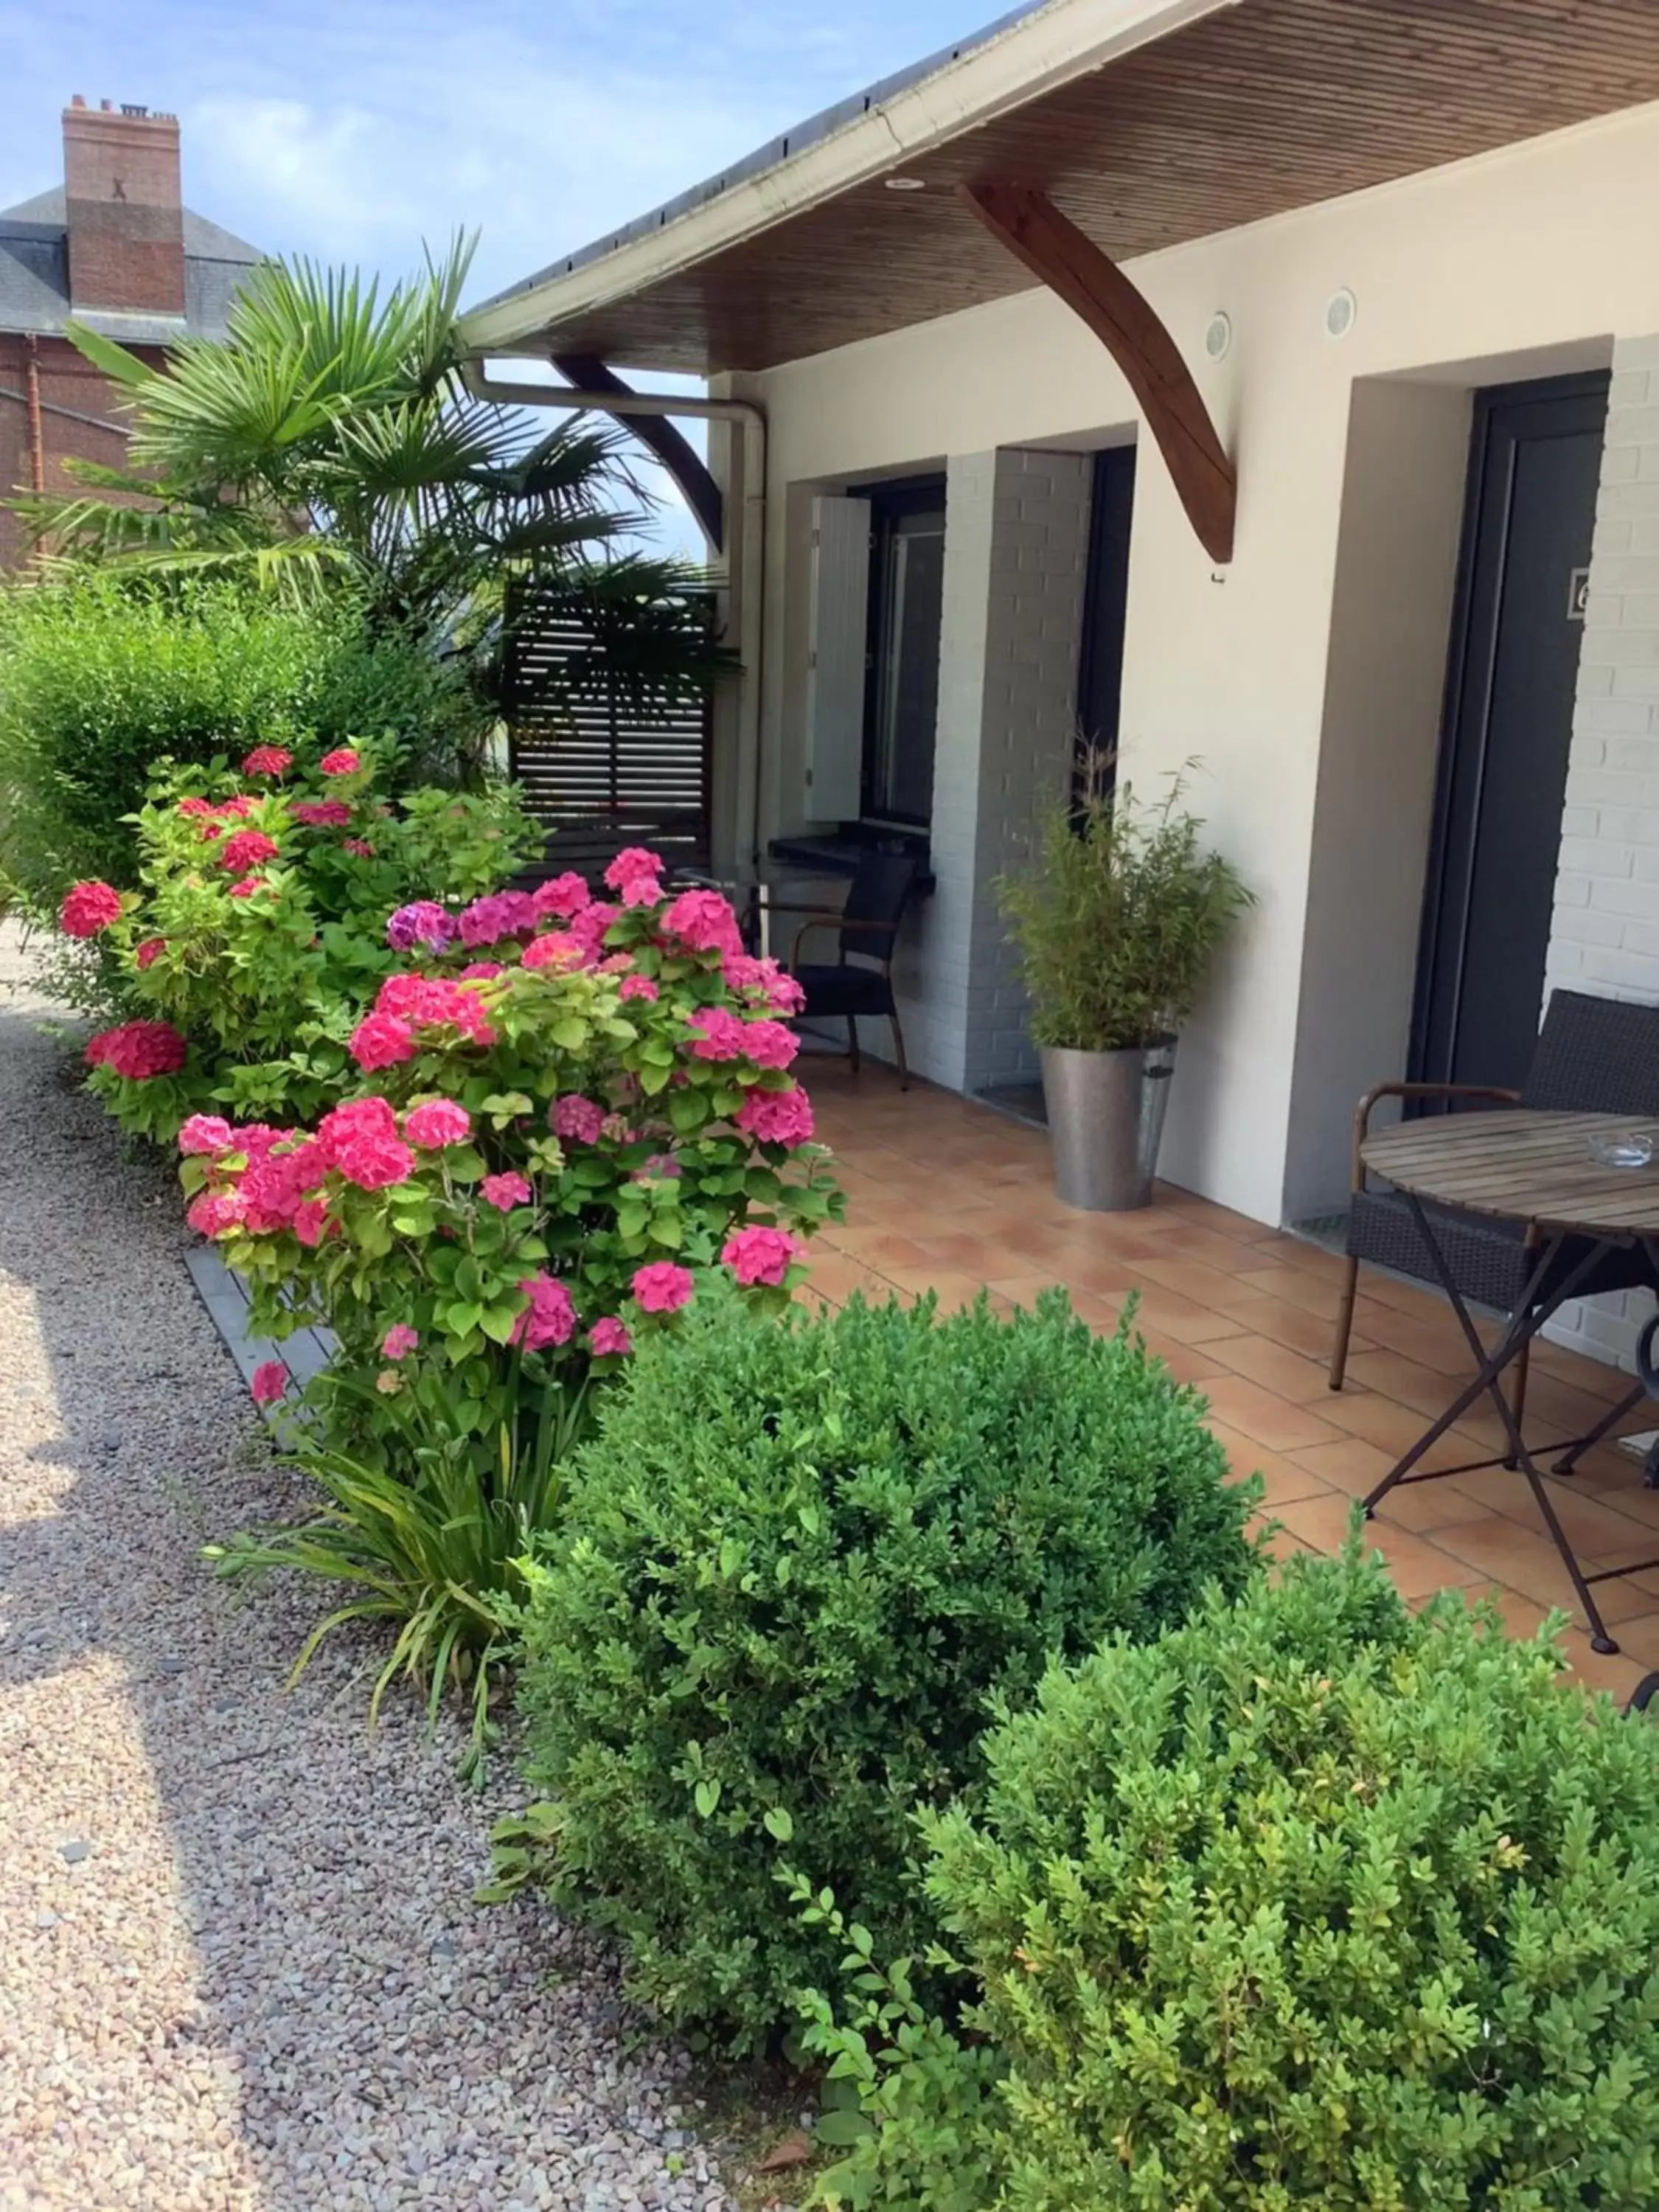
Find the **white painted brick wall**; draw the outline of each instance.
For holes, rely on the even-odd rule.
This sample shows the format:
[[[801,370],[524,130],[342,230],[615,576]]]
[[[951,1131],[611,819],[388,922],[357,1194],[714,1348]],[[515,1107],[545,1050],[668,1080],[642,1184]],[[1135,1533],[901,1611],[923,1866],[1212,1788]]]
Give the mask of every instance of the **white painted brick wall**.
[[[1659,1001],[1659,336],[1616,341],[1580,666],[1545,992],[1559,985],[1613,997]],[[1631,1293],[1565,1306],[1549,1334],[1595,1356],[1632,1367],[1635,1339],[1654,1302],[1646,1293]]]

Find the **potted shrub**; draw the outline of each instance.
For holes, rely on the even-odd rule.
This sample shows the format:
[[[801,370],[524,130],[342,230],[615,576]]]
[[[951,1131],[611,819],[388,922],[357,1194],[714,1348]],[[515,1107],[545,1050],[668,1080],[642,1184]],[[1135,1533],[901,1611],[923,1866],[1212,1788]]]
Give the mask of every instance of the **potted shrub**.
[[[1113,789],[1106,757],[1087,753],[1079,796],[1055,796],[1040,813],[1032,864],[997,886],[1031,1000],[1030,1033],[1040,1049],[1058,1195],[1066,1204],[1092,1211],[1126,1210],[1149,1204],[1180,1024],[1189,1012],[1230,924],[1254,899],[1231,864],[1200,843],[1200,822],[1180,807],[1184,780],[1176,775],[1161,804],[1141,804],[1127,783]]]

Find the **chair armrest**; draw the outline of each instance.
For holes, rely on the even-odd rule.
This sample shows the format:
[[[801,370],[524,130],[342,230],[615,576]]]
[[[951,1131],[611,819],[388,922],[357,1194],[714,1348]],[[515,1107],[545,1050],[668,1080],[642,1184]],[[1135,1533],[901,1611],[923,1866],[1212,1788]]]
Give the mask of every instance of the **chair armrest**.
[[[1448,1083],[1386,1082],[1374,1086],[1361,1099],[1356,1108],[1353,1124],[1352,1162],[1352,1188],[1357,1191],[1364,1188],[1364,1170],[1360,1153],[1376,1105],[1385,1098],[1396,1097],[1408,1101],[1420,1098],[1459,1099],[1482,1099],[1498,1103],[1519,1104],[1521,1093],[1510,1088]]]
[[[793,909],[806,913],[810,917],[797,930],[786,966],[792,973],[798,965],[801,944],[815,930],[830,927],[844,932],[865,931],[891,934],[896,926],[890,921],[876,919],[849,919],[839,913],[807,909]]]

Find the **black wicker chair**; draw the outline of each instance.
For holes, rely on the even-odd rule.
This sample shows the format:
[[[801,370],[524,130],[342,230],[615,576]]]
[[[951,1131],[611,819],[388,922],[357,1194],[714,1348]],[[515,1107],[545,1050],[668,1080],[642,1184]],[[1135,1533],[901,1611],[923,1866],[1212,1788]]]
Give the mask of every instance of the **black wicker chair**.
[[[1329,1388],[1340,1391],[1344,1381],[1359,1264],[1366,1261],[1439,1286],[1437,1270],[1405,1198],[1393,1190],[1368,1188],[1360,1152],[1373,1109],[1382,1098],[1522,1104],[1536,1109],[1659,1115],[1659,1008],[1558,989],[1550,1000],[1525,1087],[1519,1092],[1478,1085],[1393,1083],[1378,1085],[1359,1103],[1354,1122],[1352,1192],[1346,1239],[1347,1265],[1331,1362]],[[1512,1315],[1525,1293],[1539,1255],[1526,1223],[1496,1221],[1448,1206],[1426,1207],[1448,1266],[1465,1298]],[[1589,1296],[1652,1285],[1652,1271],[1644,1251],[1610,1250],[1585,1279],[1577,1294]],[[1585,1240],[1567,1238],[1535,1296],[1541,1302],[1585,1255]],[[1515,1364],[1514,1407],[1517,1420],[1524,1411],[1528,1359],[1524,1349]]]
[[[850,1061],[854,1074],[861,1066],[857,1021],[862,1016],[886,1018],[890,1026],[901,1088],[908,1089],[908,1065],[892,982],[891,961],[897,932],[924,864],[915,854],[872,853],[860,860],[841,909],[823,909],[769,902],[762,910],[768,915],[789,914],[800,917],[786,965],[806,994],[802,1018],[846,1018]],[[802,963],[802,944],[816,931],[838,932],[838,960],[834,963]]]

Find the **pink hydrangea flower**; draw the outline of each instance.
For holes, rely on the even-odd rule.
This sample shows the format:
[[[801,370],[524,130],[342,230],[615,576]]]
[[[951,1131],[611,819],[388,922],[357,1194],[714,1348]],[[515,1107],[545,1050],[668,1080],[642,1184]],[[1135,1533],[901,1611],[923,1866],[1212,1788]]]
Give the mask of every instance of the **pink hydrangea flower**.
[[[634,1171],[631,1180],[635,1182],[646,1182],[656,1180],[671,1181],[679,1179],[684,1173],[680,1164],[670,1154],[657,1154],[652,1156],[638,1169]]]
[[[659,924],[662,934],[691,951],[717,951],[728,957],[742,953],[744,948],[737,918],[728,901],[718,892],[708,889],[690,889],[680,894],[665,910]]]
[[[781,1286],[794,1258],[803,1248],[793,1236],[773,1226],[752,1225],[738,1230],[727,1240],[721,1251],[721,1261],[731,1269],[738,1282],[746,1286]]]
[[[324,1235],[335,1225],[325,1200],[319,1198],[309,1198],[301,1200],[295,1207],[289,1225],[299,1242],[307,1248],[313,1248],[320,1243]]]
[[[251,898],[264,884],[264,878],[256,874],[248,874],[229,886],[228,896],[240,899]]]
[[[723,978],[729,988],[774,1013],[788,1016],[800,1013],[805,1004],[805,989],[796,978],[784,971],[774,957],[757,957],[744,952],[726,955],[723,965]]]
[[[519,1287],[526,1296],[528,1304],[515,1323],[510,1340],[531,1352],[563,1346],[574,1333],[577,1321],[570,1297],[564,1285],[544,1272],[521,1279]]]
[[[281,1144],[264,1148],[257,1157],[251,1158],[240,1181],[245,1225],[255,1234],[276,1233],[295,1227],[300,1207],[320,1187],[329,1166],[329,1155],[319,1142],[284,1131]]]
[[[242,771],[250,776],[281,777],[292,764],[293,756],[289,750],[273,745],[261,744],[254,747],[243,759]]]
[[[761,1142],[797,1146],[810,1141],[814,1133],[814,1117],[809,1097],[805,1091],[797,1086],[784,1091],[750,1091],[735,1118],[735,1126],[742,1132]]]
[[[520,956],[521,966],[533,970],[549,967],[562,971],[574,970],[586,965],[590,956],[586,949],[570,932],[551,931],[534,938],[524,949]]]
[[[695,1057],[718,1062],[745,1057],[763,1068],[781,1068],[789,1065],[799,1049],[797,1038],[780,1023],[769,1019],[745,1022],[726,1007],[701,1008],[687,1018],[695,1039],[692,1048]]]
[[[395,910],[388,918],[386,933],[387,944],[400,953],[413,951],[417,945],[436,952],[446,949],[457,934],[456,921],[439,902],[428,900],[409,902]]]
[[[220,864],[234,876],[245,876],[251,870],[277,857],[280,850],[276,842],[263,831],[250,829],[236,832],[224,842],[217,856]]]
[[[377,994],[374,1012],[391,1015],[413,1028],[452,1026],[475,1042],[486,1045],[495,1042],[495,1036],[477,994],[463,982],[447,978],[404,974],[385,979]]]
[[[386,1330],[380,1350],[385,1357],[394,1361],[401,1360],[416,1349],[419,1341],[418,1331],[404,1323],[395,1323]]]
[[[523,1175],[513,1171],[506,1171],[484,1176],[479,1186],[479,1195],[483,1201],[503,1212],[510,1211],[514,1206],[529,1203],[532,1196],[532,1186]]]
[[[592,902],[586,881],[580,875],[568,872],[541,884],[531,896],[538,919],[556,919],[568,921]]]
[[[178,1144],[180,1152],[188,1155],[216,1155],[230,1150],[234,1140],[231,1126],[223,1117],[197,1113],[188,1117],[179,1132]]]
[[[605,1316],[594,1322],[587,1339],[588,1348],[595,1357],[626,1357],[633,1352],[632,1338],[624,1323],[618,1317]]]
[[[415,1106],[404,1115],[404,1133],[408,1141],[422,1150],[437,1150],[465,1142],[471,1134],[471,1116],[454,1100],[440,1097]]]
[[[374,1072],[411,1060],[416,1052],[413,1032],[408,1023],[391,1014],[378,1011],[370,1013],[360,1022],[349,1040],[349,1051],[364,1072]]]
[[[291,1139],[295,1132],[259,1122],[234,1127],[233,1135],[235,1149],[249,1161],[264,1158],[278,1145]]]
[[[490,980],[506,972],[503,963],[485,961],[469,963],[459,971],[459,980]]]
[[[63,899],[59,911],[59,926],[64,933],[79,939],[89,939],[101,933],[119,918],[121,908],[120,896],[111,885],[100,880],[77,881]]]
[[[218,803],[210,811],[222,818],[244,818],[253,811],[254,800],[246,795],[238,795]]]
[[[203,1191],[191,1203],[186,1212],[186,1221],[199,1234],[210,1238],[219,1237],[241,1222],[244,1208],[240,1194],[234,1192]]]
[[[559,1137],[591,1145],[599,1142],[604,1132],[605,1118],[605,1109],[596,1103],[579,1094],[568,1094],[556,1099],[550,1116],[550,1125]]]
[[[251,1383],[251,1394],[255,1402],[262,1406],[276,1403],[285,1396],[289,1378],[289,1370],[279,1361],[264,1362],[256,1368]]]
[[[532,896],[520,891],[507,890],[486,895],[472,901],[459,916],[459,932],[462,944],[471,949],[494,945],[506,938],[526,934],[536,927],[538,917]]]
[[[386,1188],[408,1179],[416,1167],[416,1153],[399,1138],[395,1113],[385,1098],[374,1097],[346,1102],[325,1115],[318,1128],[317,1140],[324,1159],[357,1187],[369,1190]]]
[[[659,996],[659,988],[653,979],[636,972],[625,977],[620,987],[619,996],[623,1000],[637,1000],[654,1002]]]
[[[86,1046],[85,1060],[91,1066],[108,1066],[115,1074],[130,1080],[142,1081],[177,1073],[185,1066],[188,1048],[185,1038],[167,1022],[133,1021],[95,1035]]]
[[[570,933],[596,960],[603,954],[605,937],[611,925],[619,919],[622,910],[618,906],[594,900],[580,911],[571,921]]]
[[[668,1314],[684,1308],[692,1298],[696,1282],[690,1269],[672,1261],[650,1262],[636,1270],[631,1279],[632,1293],[643,1313]]]
[[[167,939],[158,936],[143,940],[135,950],[135,964],[140,971],[147,970],[167,949]]]
[[[374,848],[372,844],[362,839],[355,837],[343,840],[340,849],[356,857],[374,857]]]
[[[311,827],[343,827],[352,820],[352,811],[349,805],[337,800],[295,802],[289,810],[294,818]]]
[[[333,750],[323,757],[319,764],[321,773],[330,776],[342,776],[356,773],[362,765],[361,755],[352,748],[344,747]]]
[[[661,894],[658,883],[664,864],[660,857],[647,848],[630,848],[619,852],[605,869],[603,878],[607,886],[622,895],[625,904],[633,905],[653,902]],[[647,883],[655,888],[652,898],[643,900],[628,896],[630,887]]]
[[[180,815],[189,817],[210,817],[214,811],[212,804],[203,796],[190,796],[179,800],[176,810]]]

